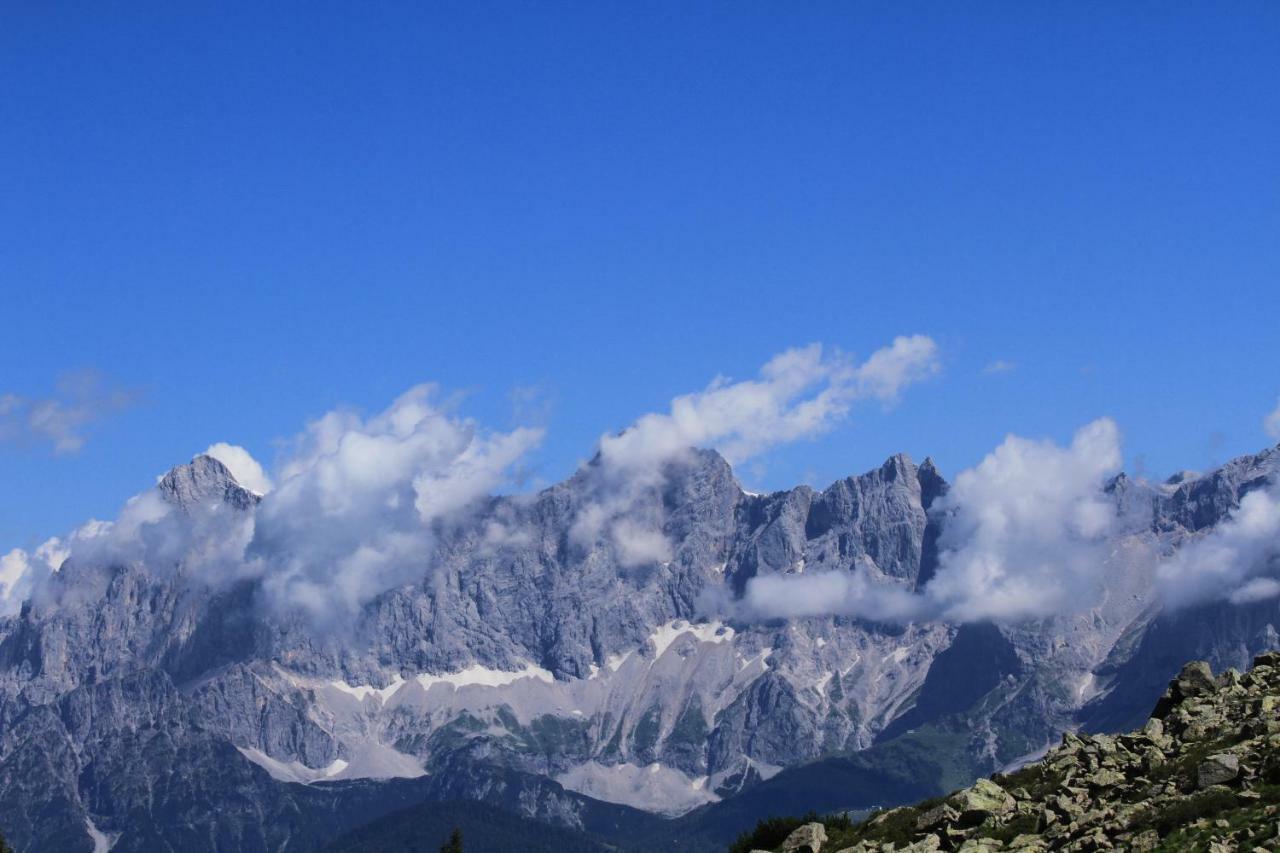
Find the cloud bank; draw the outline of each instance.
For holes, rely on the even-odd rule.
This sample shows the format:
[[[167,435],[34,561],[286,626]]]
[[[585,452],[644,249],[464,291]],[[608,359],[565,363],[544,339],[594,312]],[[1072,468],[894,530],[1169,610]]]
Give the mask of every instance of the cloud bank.
[[[824,614],[840,614],[891,622],[941,619],[954,622],[1011,621],[1043,617],[1088,607],[1097,600],[1107,561],[1107,536],[1115,529],[1115,508],[1104,492],[1107,479],[1119,470],[1121,462],[1119,430],[1113,420],[1102,418],[1078,430],[1069,446],[1011,436],[974,468],[960,473],[948,494],[930,510],[945,515],[938,571],[920,593],[868,581],[865,571],[760,577],[749,582],[742,602],[747,616],[774,618]]]
[[[940,371],[936,343],[926,335],[899,337],[860,364],[838,352],[825,351],[820,344],[788,350],[773,357],[761,368],[759,378],[735,382],[719,377],[702,391],[673,398],[668,412],[645,414],[619,435],[603,436],[599,443],[604,463],[631,473],[649,472],[692,447],[716,448],[732,464],[740,463],[783,443],[821,435],[845,418],[854,402],[870,398],[893,403],[907,387]]]
[[[432,523],[447,520],[509,480],[516,463],[542,440],[542,429],[519,428],[507,433],[486,433],[470,420],[452,416],[434,404],[435,386],[420,385],[405,393],[384,411],[366,420],[346,411],[333,411],[310,424],[279,473],[277,486],[260,503],[246,557],[262,575],[265,594],[277,606],[299,606],[317,619],[339,618],[350,613],[381,592],[425,577],[431,563]]]
[[[1166,603],[1175,608],[1204,602],[1225,600],[1237,604],[1246,604],[1276,597],[1280,592],[1280,497],[1274,484],[1271,488],[1255,490],[1245,495],[1234,513],[1203,536],[1186,544],[1157,569],[1157,582]]]
[[[44,398],[32,398],[11,394],[0,394],[0,440],[49,445],[55,455],[75,454],[82,449],[87,439],[88,430],[97,422],[135,402],[137,393],[109,385],[97,371],[83,370],[65,374],[59,378],[54,395]]]

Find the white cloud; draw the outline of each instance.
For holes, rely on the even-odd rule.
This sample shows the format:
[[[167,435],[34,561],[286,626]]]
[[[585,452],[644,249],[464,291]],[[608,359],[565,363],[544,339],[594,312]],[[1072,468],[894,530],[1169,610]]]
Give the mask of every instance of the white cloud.
[[[939,372],[936,344],[927,336],[897,337],[890,346],[878,350],[860,365],[839,353],[825,352],[820,344],[784,351],[765,363],[758,378],[732,383],[720,377],[704,390],[674,398],[668,413],[646,414],[620,434],[603,437],[599,446],[605,463],[632,471],[649,470],[693,447],[711,447],[720,451],[731,463],[740,463],[780,444],[819,435],[836,425],[858,399],[875,398],[891,403],[907,386]]]
[[[276,606],[299,606],[318,619],[341,618],[381,592],[424,577],[431,561],[431,523],[449,518],[506,482],[518,460],[541,441],[542,430],[520,428],[508,433],[486,433],[470,420],[450,416],[433,404],[434,386],[422,385],[407,391],[386,410],[366,420],[350,412],[334,411],[310,424],[281,470],[275,489],[259,504],[249,558],[260,566],[267,594]]]
[[[21,549],[14,549],[0,557],[0,616],[7,616],[17,612],[23,602],[29,595],[32,582],[32,569],[28,553]]]
[[[1119,432],[1113,421],[1103,418],[1080,429],[1068,447],[1010,436],[976,467],[961,473],[934,511],[945,515],[938,572],[919,595],[868,580],[865,571],[760,577],[749,582],[743,602],[749,614],[766,617],[837,613],[893,621],[937,619],[959,622],[1037,618],[1087,607],[1096,600],[1107,559],[1105,541],[1114,524],[1114,505],[1104,493],[1105,480],[1121,466]]]
[[[49,444],[56,455],[74,454],[83,448],[89,426],[134,402],[138,396],[133,392],[108,385],[97,371],[83,370],[65,374],[60,377],[54,394],[45,398],[30,398],[12,394],[0,394],[0,440]]]
[[[241,513],[217,502],[179,511],[154,488],[129,499],[114,522],[91,521],[62,540],[52,540],[32,555],[17,550],[5,556],[0,575],[0,610],[13,609],[67,556],[94,564],[139,564],[161,572],[177,567],[212,584],[245,577],[260,578],[266,604],[281,609],[301,609],[319,624],[343,619],[380,592],[424,578],[432,562],[433,525],[446,522],[507,481],[518,461],[541,440],[541,430],[517,429],[507,433],[487,433],[471,421],[448,414],[433,404],[431,385],[409,390],[381,413],[367,419],[345,411],[333,411],[309,425],[284,462],[275,487],[252,456],[239,447],[216,443],[206,453],[221,460],[242,485],[266,494],[254,510]],[[498,535],[494,538],[514,542],[517,534]]]
[[[1012,372],[1017,369],[1017,363],[1010,361],[1001,359],[997,359],[987,364],[983,369],[983,373],[988,374],[996,374]]]
[[[937,345],[925,335],[901,336],[860,364],[838,352],[826,351],[818,344],[783,351],[764,364],[757,379],[734,382],[718,377],[704,390],[673,398],[668,412],[645,414],[620,434],[601,437],[598,495],[580,509],[569,536],[574,543],[587,548],[607,533],[622,565],[670,558],[671,544],[651,526],[642,531],[613,522],[632,512],[642,491],[661,482],[666,464],[682,461],[693,447],[717,449],[731,464],[739,464],[781,444],[823,434],[845,418],[856,401],[870,399],[893,403],[905,388],[939,372]]]
[[[1203,536],[1184,545],[1169,559],[1157,568],[1157,582],[1169,606],[1178,607],[1216,600],[1229,600],[1240,604],[1267,598],[1278,588],[1276,576],[1280,575],[1280,499],[1273,488],[1269,490],[1256,490],[1245,495],[1234,513]]]
[[[56,537],[48,540],[30,553],[17,547],[0,557],[0,617],[11,615],[19,611],[22,603],[29,597],[38,583],[46,577],[59,569],[69,553],[61,541]]]
[[[914,621],[924,615],[927,604],[921,597],[901,588],[870,581],[865,571],[860,567],[851,572],[833,571],[785,575],[768,575],[755,578],[748,582],[742,601],[737,608],[739,615],[748,618],[802,618],[825,615],[843,615],[886,622],[903,623]]]
[[[220,441],[207,448],[204,453],[224,464],[241,486],[260,495],[265,495],[273,489],[273,483],[263,468],[245,448]]]
[[[1069,447],[1011,436],[975,468],[961,473],[937,509],[950,514],[940,540],[939,570],[924,592],[944,618],[959,621],[1037,617],[1085,606],[1095,598],[1106,555],[1103,543],[1114,522],[1115,508],[1103,491],[1106,478],[1119,471],[1122,462],[1118,427],[1106,417],[1077,430]]]
[[[1278,401],[1276,408],[1264,419],[1264,427],[1268,435],[1275,440],[1280,441],[1280,401]]]
[[[625,568],[653,563],[666,562],[672,560],[672,545],[660,530],[645,526],[627,519],[621,519],[611,526],[611,536],[617,550],[619,564]]]

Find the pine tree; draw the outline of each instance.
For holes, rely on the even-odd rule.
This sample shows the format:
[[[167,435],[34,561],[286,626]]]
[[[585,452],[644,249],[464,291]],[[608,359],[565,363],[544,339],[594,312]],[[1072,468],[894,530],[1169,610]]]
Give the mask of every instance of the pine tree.
[[[0,833],[0,853],[14,853],[13,849],[7,842],[2,831]]]
[[[440,853],[463,853],[462,834],[461,830],[455,826],[449,839],[440,849]]]

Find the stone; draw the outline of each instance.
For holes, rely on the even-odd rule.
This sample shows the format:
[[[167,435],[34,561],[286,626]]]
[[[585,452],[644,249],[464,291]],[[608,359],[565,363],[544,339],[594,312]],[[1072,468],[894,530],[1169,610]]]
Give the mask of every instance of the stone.
[[[951,796],[946,803],[960,812],[962,822],[969,825],[979,823],[990,815],[1003,814],[1014,809],[1016,804],[1015,799],[996,783],[986,779],[980,779],[974,785]]]
[[[824,824],[812,821],[797,828],[787,836],[780,848],[784,853],[820,853],[822,844],[826,842],[828,838]]]
[[[1196,775],[1197,787],[1203,789],[1215,785],[1225,784],[1236,779],[1240,772],[1240,765],[1238,757],[1229,753],[1221,753],[1210,756],[1197,767]]]
[[[918,830],[929,830],[943,824],[955,821],[959,816],[959,812],[946,803],[942,803],[922,813],[917,819],[916,825]]]

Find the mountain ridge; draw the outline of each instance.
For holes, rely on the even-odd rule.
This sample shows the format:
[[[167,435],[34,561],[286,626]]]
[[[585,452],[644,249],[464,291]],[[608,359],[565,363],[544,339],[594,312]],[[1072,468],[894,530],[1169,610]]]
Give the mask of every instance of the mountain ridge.
[[[1221,667],[1275,643],[1275,602],[1162,614],[1147,577],[1127,572],[1098,610],[1030,625],[978,628],[937,623],[897,625],[839,616],[761,622],[707,621],[701,604],[712,589],[740,592],[753,578],[860,569],[878,584],[918,592],[936,571],[943,515],[930,510],[949,487],[930,459],[918,466],[903,454],[819,491],[804,487],[756,496],[745,493],[719,454],[699,450],[671,464],[657,480],[630,491],[608,523],[628,523],[664,536],[669,558],[630,563],[607,526],[594,538],[575,535],[575,519],[617,494],[589,468],[530,497],[490,497],[470,520],[435,524],[435,554],[422,559],[421,579],[371,600],[341,640],[264,607],[256,578],[224,570],[210,586],[188,568],[124,563],[65,565],[53,580],[65,599],[28,602],[18,615],[0,621],[0,719],[8,733],[22,719],[29,737],[70,744],[60,767],[48,766],[44,786],[16,782],[32,769],[12,735],[0,737],[0,826],[16,813],[57,803],[59,831],[81,831],[88,816],[101,831],[121,834],[115,850],[130,849],[130,799],[94,799],[80,780],[101,777],[97,748],[111,714],[77,726],[46,710],[77,689],[159,671],[174,687],[119,693],[112,713],[138,721],[180,719],[193,741],[225,744],[211,766],[253,766],[255,787],[273,791],[270,771],[295,763],[317,782],[338,775],[425,778],[471,766],[544,777],[556,786],[521,813],[572,827],[580,824],[586,801],[599,797],[715,824],[708,838],[732,837],[728,804],[779,772],[886,744],[896,744],[916,730],[941,733],[966,773],[992,772],[1090,718],[1105,726],[1133,715],[1168,676],[1166,658],[1194,646]],[[1134,540],[1164,549],[1224,521],[1247,493],[1275,480],[1276,452],[1269,449],[1169,487],[1118,477],[1108,489]],[[226,519],[251,518],[261,498],[239,487],[221,462],[194,462],[163,477],[158,493],[220,543]],[[1224,614],[1217,635],[1172,631],[1166,626],[1192,612]],[[994,678],[980,679],[994,648],[1007,660]],[[154,777],[140,755],[120,776]],[[22,850],[36,837],[20,825],[11,830]],[[479,782],[462,793],[483,799],[494,786]],[[168,696],[158,718],[146,696]],[[1144,680],[1119,675],[1126,666],[1143,671]]]

